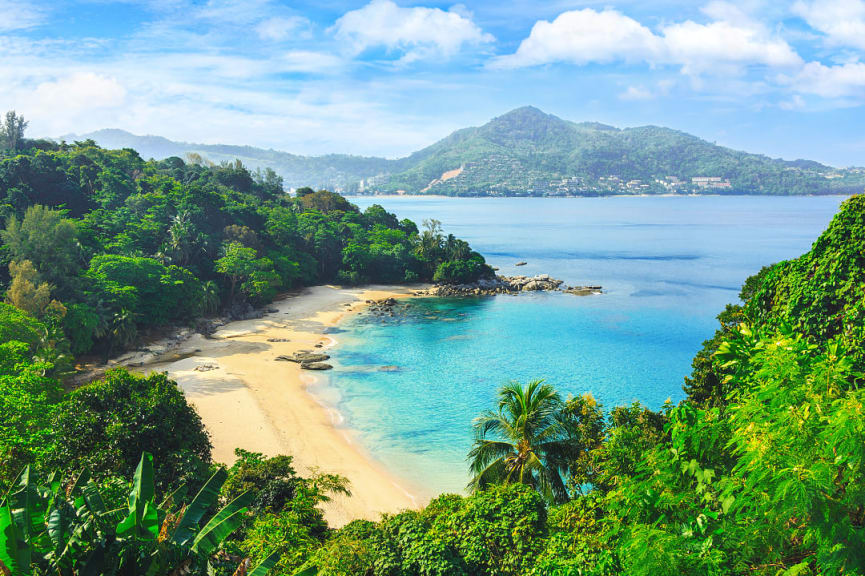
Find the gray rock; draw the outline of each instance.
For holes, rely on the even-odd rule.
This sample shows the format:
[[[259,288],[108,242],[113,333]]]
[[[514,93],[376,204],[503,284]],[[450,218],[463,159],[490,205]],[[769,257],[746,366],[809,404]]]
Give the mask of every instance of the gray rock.
[[[308,370],[318,370],[316,371],[325,370],[329,370],[333,368],[333,366],[329,364],[322,362],[305,362],[300,365],[301,369]]]

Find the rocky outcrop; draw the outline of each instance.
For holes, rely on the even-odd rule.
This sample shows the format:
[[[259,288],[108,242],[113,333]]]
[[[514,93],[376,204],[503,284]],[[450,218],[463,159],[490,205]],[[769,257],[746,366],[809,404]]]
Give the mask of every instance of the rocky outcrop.
[[[300,364],[300,368],[306,370],[314,370],[318,371],[325,370],[329,370],[333,368],[333,366],[329,364],[322,362],[307,362]]]
[[[562,292],[579,296],[583,296],[597,294],[602,294],[602,287],[595,285],[588,285],[586,286],[578,286],[566,287],[562,289]]]
[[[492,278],[482,279],[470,284],[441,284],[416,293],[417,295],[448,296],[474,296],[504,294],[514,294],[523,292],[542,291],[561,291],[578,295],[596,294],[601,292],[601,286],[566,286],[562,280],[552,278],[547,273],[534,276],[496,276]]]
[[[314,353],[305,351],[301,351],[291,355],[281,355],[276,357],[275,360],[280,361],[288,361],[302,364],[307,363],[317,363],[330,359],[329,355],[321,353]]]
[[[379,300],[366,300],[367,308],[367,312],[376,316],[386,316],[393,317],[395,308],[398,302],[395,298],[387,298]]]

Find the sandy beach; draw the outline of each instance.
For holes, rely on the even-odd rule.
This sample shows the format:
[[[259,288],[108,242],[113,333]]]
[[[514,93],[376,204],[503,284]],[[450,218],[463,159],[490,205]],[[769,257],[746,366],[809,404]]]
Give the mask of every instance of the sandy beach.
[[[123,358],[120,363],[142,372],[166,372],[177,381],[199,413],[212,439],[214,460],[227,464],[233,463],[236,448],[272,455],[285,454],[293,456],[296,470],[303,474],[315,469],[349,478],[352,497],[336,496],[322,508],[331,526],[340,526],[355,519],[376,519],[383,513],[415,508],[424,503],[406,483],[391,475],[365,453],[348,431],[334,422],[334,414],[317,401],[307,388],[317,384],[316,372],[301,370],[297,363],[274,360],[278,356],[333,346],[335,341],[323,332],[348,315],[363,309],[367,300],[406,296],[415,292],[413,288],[388,286],[353,288],[318,286],[274,302],[264,318],[231,322],[223,326],[209,338],[196,334],[171,349],[171,360],[139,354]]]

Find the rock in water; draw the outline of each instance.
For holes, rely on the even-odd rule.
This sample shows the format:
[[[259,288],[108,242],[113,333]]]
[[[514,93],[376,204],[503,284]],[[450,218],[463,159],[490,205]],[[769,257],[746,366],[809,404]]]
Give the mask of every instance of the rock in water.
[[[300,365],[301,369],[310,370],[329,370],[333,368],[330,364],[327,364],[323,362],[305,362]]]
[[[300,352],[293,355],[281,355],[276,357],[275,360],[280,361],[286,361],[304,364],[305,363],[315,363],[324,361],[329,359],[331,357],[327,354],[305,353]]]
[[[522,261],[515,263],[515,266],[523,266],[527,265],[527,262],[523,261]]]

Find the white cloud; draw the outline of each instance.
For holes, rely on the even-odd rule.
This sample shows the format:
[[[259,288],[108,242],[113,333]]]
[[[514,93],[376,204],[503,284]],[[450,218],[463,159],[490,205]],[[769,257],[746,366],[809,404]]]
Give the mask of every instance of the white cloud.
[[[539,20],[514,54],[497,58],[496,65],[502,67],[522,67],[558,62],[581,64],[621,61],[642,61],[654,65],[678,65],[685,74],[712,73],[732,73],[754,65],[784,67],[801,65],[801,59],[789,44],[750,20],[743,11],[726,3],[714,2],[704,9],[708,15],[730,19],[703,24],[687,21],[666,26],[657,34],[635,20],[614,10],[597,11],[593,9],[576,10],[563,13],[552,22]]]
[[[804,20],[814,29],[826,35],[829,44],[850,47],[865,50],[865,0],[819,0],[812,2],[805,2],[800,0],[794,4],[793,11]]]
[[[670,61],[681,65],[684,73],[722,72],[726,73],[735,72],[745,66],[760,65],[770,67],[794,67],[802,64],[802,58],[782,39],[771,36],[759,27],[720,21],[716,21],[705,25],[687,21],[669,26],[663,29],[665,47]]]
[[[522,67],[557,62],[569,62],[577,64],[586,64],[590,62],[609,62],[615,60],[637,60],[656,59],[661,49],[660,40],[647,28],[636,21],[614,10],[595,11],[591,8],[561,13],[554,21],[538,21],[533,27],[528,38],[522,41],[515,54],[498,58],[496,65],[502,67]]]
[[[295,16],[290,17],[274,17],[261,21],[256,27],[256,31],[260,38],[267,40],[278,42],[288,39],[291,35],[295,34],[305,26],[308,22],[306,19]]]
[[[63,110],[75,112],[120,106],[125,102],[126,91],[115,78],[108,77],[92,73],[78,73],[39,84],[33,93],[33,102],[37,109],[48,110]]]
[[[402,8],[390,0],[372,0],[369,4],[359,9],[347,12],[337,20],[332,29],[337,39],[346,43],[353,53],[359,54],[371,48],[383,47],[390,51],[404,52],[403,61],[410,61],[428,57],[453,57],[465,47],[493,42],[493,37],[480,29],[462,9],[453,9],[446,11],[436,8],[416,7]]]
[[[643,86],[636,86],[632,85],[619,95],[620,100],[631,101],[649,100],[654,98],[655,96],[652,91]]]
[[[794,94],[791,99],[783,101],[779,103],[779,107],[784,110],[788,110],[789,111],[801,109],[805,107],[805,100],[798,94]]]
[[[0,33],[31,28],[41,23],[43,16],[43,9],[36,6],[27,1],[17,0],[0,0]]]
[[[343,68],[345,63],[340,57],[331,54],[302,50],[297,50],[285,53],[279,59],[279,66],[282,72],[293,72],[308,73],[327,74],[335,72]]]
[[[847,98],[851,97],[861,100],[865,99],[865,63],[856,61],[839,65],[827,66],[818,62],[809,62],[796,74],[792,76],[782,76],[778,79],[783,83],[788,84],[795,90],[802,93],[813,94],[826,98]]]

